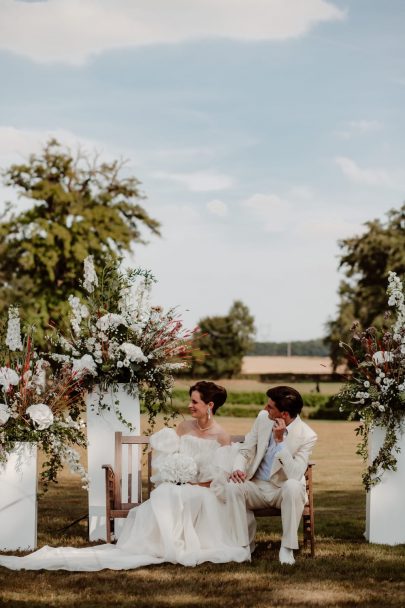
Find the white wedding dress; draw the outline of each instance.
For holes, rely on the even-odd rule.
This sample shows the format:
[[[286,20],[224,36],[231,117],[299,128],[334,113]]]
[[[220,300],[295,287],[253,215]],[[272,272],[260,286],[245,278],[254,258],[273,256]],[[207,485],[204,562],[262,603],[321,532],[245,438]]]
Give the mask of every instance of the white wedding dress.
[[[231,446],[220,446],[216,440],[199,438],[191,435],[178,436],[173,429],[163,429],[151,437],[154,475],[152,479],[157,486],[148,500],[130,511],[116,545],[106,544],[85,548],[62,547],[58,548],[46,546],[24,557],[0,555],[0,565],[15,570],[46,570],[96,571],[108,568],[113,570],[128,569],[165,562],[193,566],[207,561],[217,563],[250,561],[247,515],[238,511],[235,504],[224,503],[218,496],[222,494],[227,475],[232,469],[235,448]],[[169,456],[176,453],[192,458],[197,466],[194,482],[213,481],[210,488],[188,484],[177,485],[162,480]]]

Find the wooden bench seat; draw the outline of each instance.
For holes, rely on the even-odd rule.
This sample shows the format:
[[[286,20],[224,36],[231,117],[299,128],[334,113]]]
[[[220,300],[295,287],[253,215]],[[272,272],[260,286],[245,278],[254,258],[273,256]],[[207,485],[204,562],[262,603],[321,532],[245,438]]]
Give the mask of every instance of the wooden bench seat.
[[[115,435],[115,460],[114,467],[108,464],[102,466],[105,471],[106,493],[106,541],[110,544],[115,518],[126,518],[130,509],[138,506],[148,498],[152,489],[151,479],[151,460],[152,454],[148,436],[127,436],[118,431]],[[303,513],[303,540],[304,548],[310,547],[310,556],[315,557],[314,516],[312,473],[313,463],[309,463],[305,474],[307,498]],[[281,515],[280,509],[272,508],[254,510],[255,517],[272,517]],[[145,492],[142,483],[142,462],[143,454],[146,459],[147,481]],[[127,446],[126,473],[126,483],[123,485],[123,446]],[[137,475],[137,497],[132,497],[133,475]],[[243,442],[244,436],[231,436],[233,442]],[[134,448],[136,452],[137,467],[133,472],[133,452]],[[125,484],[125,501],[122,495],[122,488]]]

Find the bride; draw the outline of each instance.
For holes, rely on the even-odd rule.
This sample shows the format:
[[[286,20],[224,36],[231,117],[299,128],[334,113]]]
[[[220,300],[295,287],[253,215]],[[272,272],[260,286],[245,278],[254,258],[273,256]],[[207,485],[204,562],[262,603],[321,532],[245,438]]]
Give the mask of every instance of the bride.
[[[230,444],[230,437],[214,418],[215,411],[225,402],[227,394],[224,388],[212,382],[199,381],[189,389],[190,399],[189,408],[192,419],[181,422],[176,430],[165,428],[151,436],[150,442],[153,449],[153,481],[156,486],[148,500],[130,511],[116,545],[108,544],[85,548],[62,547],[56,548],[45,546],[39,550],[24,557],[0,556],[0,565],[16,570],[61,569],[75,571],[96,571],[104,569],[130,569],[164,562],[177,563],[187,566],[194,566],[206,561],[221,563],[232,561],[241,562],[250,559],[246,513],[239,513],[218,498],[232,468],[235,451]]]

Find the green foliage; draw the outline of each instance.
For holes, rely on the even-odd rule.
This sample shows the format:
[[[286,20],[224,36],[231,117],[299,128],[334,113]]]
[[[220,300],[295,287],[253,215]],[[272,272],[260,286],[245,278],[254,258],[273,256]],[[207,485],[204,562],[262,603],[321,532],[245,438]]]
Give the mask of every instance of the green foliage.
[[[251,418],[256,417],[258,413],[264,406],[267,401],[266,392],[238,391],[229,391],[226,403],[217,411],[217,415],[222,416],[242,417]],[[316,393],[302,395],[304,403],[304,416],[308,414],[308,418],[331,419],[345,419],[338,409],[332,413],[331,404],[332,400],[329,396]],[[187,414],[189,398],[188,390],[184,389],[174,389],[172,392],[172,400],[174,408],[183,414]]]
[[[248,354],[250,355],[265,356],[284,356],[288,354],[296,356],[327,356],[329,353],[328,348],[325,346],[323,338],[313,340],[286,342],[255,342],[252,349]]]
[[[192,377],[208,377],[213,379],[222,378],[230,378],[240,372],[243,356],[252,348],[252,339],[255,331],[254,320],[249,311],[248,307],[239,301],[235,301],[226,316],[205,317],[198,322],[201,332],[197,344],[198,352],[194,354],[190,373]]]
[[[330,349],[330,353],[335,365],[345,360],[345,355],[339,347],[339,341],[346,340],[353,320],[358,320],[364,329],[372,325],[381,326],[382,319],[386,304],[386,287],[389,270],[395,272],[400,276],[405,275],[405,203],[400,209],[388,211],[386,223],[375,220],[366,223],[366,230],[362,234],[343,240],[339,243],[342,250],[340,268],[344,270],[346,277],[341,283],[339,289],[340,300],[336,318],[328,322],[326,341]]]
[[[104,265],[106,256],[117,258],[130,249],[133,242],[144,242],[141,237],[141,225],[159,235],[159,223],[150,217],[140,203],[139,181],[133,177],[120,177],[123,162],[115,161],[109,163],[99,162],[97,158],[91,160],[80,151],[75,158],[69,149],[63,147],[55,140],[50,140],[39,155],[31,155],[27,163],[13,165],[3,172],[5,184],[16,189],[19,195],[32,201],[33,207],[16,214],[9,204],[0,224],[0,315],[11,303],[21,306],[24,319],[35,324],[41,341],[46,327],[68,314],[68,295],[78,293],[77,276],[81,275],[82,264],[85,257],[93,255],[96,269],[100,270]]]
[[[308,419],[334,420],[344,420],[348,417],[343,413],[341,411],[339,407],[340,404],[334,396],[330,397],[325,397],[321,400],[319,404],[315,406],[313,410],[308,413]]]

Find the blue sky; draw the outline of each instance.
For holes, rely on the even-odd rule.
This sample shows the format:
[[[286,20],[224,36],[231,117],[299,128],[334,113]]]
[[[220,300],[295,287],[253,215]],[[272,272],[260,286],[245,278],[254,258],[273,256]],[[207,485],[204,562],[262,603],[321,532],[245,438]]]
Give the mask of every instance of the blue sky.
[[[401,0],[342,0],[330,2],[322,0],[4,0],[0,2],[0,165],[4,167],[38,149],[51,134],[74,147],[81,143],[89,152],[99,150],[106,158],[127,157],[127,169],[141,180],[148,212],[162,222],[162,239],[151,237],[148,247],[136,247],[132,263],[151,268],[159,281],[154,293],[155,301],[167,307],[177,304],[189,326],[205,315],[225,314],[235,299],[244,300],[255,317],[259,339],[278,340],[307,339],[322,336],[325,322],[336,310],[338,281],[338,239],[360,233],[363,223],[403,203],[405,188],[404,148],[405,66],[405,3]],[[0,202],[13,196],[3,188],[0,192]]]

